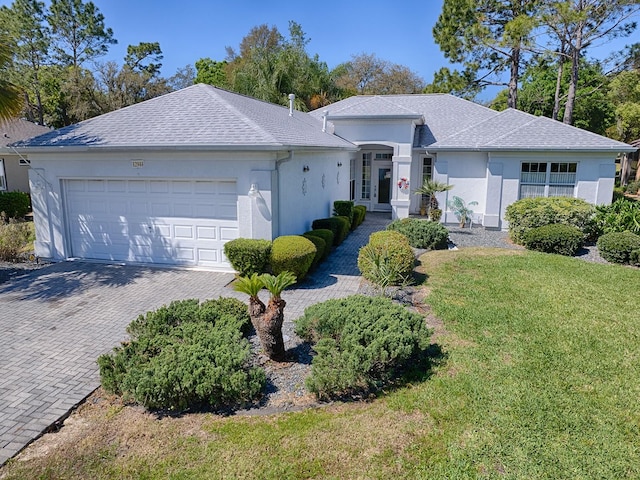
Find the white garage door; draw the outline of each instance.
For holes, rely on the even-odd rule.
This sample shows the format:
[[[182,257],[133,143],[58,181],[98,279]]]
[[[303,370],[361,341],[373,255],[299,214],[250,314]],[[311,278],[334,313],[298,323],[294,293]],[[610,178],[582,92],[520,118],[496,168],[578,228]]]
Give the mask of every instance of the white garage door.
[[[231,269],[223,254],[223,245],[227,241],[238,237],[237,204],[236,182],[232,181],[119,180],[86,180],[65,180],[65,195],[70,243],[73,256],[78,258],[210,267],[217,269]]]

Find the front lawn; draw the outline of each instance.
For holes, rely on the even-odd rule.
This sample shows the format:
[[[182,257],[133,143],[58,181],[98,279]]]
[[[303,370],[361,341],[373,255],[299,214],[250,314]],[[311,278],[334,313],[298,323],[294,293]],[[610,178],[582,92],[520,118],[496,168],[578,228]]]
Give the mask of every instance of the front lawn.
[[[157,418],[137,408],[128,407],[104,396],[91,398],[59,433],[50,435],[27,450],[25,462],[18,458],[0,471],[7,479],[30,478],[261,478],[431,478],[638,478],[640,474],[640,359],[640,270],[621,266],[592,264],[571,258],[523,251],[465,249],[457,251],[432,251],[421,257],[432,312],[444,322],[434,339],[444,352],[429,377],[368,403],[336,404],[303,412],[247,417],[223,417],[207,414]]]

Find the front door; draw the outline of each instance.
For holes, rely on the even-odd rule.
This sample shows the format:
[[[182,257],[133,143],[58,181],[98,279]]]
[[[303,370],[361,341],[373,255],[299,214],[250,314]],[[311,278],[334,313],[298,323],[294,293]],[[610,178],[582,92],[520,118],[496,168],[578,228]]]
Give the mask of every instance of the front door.
[[[391,198],[391,188],[392,166],[378,166],[376,169],[376,174],[374,178],[373,205],[373,210],[384,211],[391,211],[391,206],[390,202]]]

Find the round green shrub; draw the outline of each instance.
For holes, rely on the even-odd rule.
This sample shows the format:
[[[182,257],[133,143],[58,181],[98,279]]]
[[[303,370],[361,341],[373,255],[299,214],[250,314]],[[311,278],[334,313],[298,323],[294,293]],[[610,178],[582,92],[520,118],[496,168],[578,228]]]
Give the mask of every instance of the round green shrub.
[[[640,181],[633,181],[628,184],[625,188],[625,192],[632,195],[637,195],[639,190],[640,190]]]
[[[302,280],[306,275],[316,255],[316,248],[313,242],[303,236],[294,235],[290,236],[283,236],[276,238],[273,242],[271,252],[271,267],[274,275],[278,275],[283,272],[288,271],[294,274],[298,281]]]
[[[317,219],[312,222],[312,230],[322,229],[326,229],[331,231],[334,236],[334,241],[333,245],[336,246],[340,244],[338,242],[339,238],[340,222],[337,217],[327,217],[329,218]]]
[[[632,253],[636,250],[640,249],[640,236],[628,231],[626,232],[614,232],[602,235],[597,242],[597,247],[601,256],[606,260],[613,263],[628,264],[632,262]]]
[[[505,218],[509,223],[509,231],[511,239],[518,244],[522,244],[525,232],[530,229],[552,224],[563,224],[575,226],[581,230],[586,238],[591,236],[594,229],[594,223],[595,207],[584,200],[575,198],[563,197],[541,197],[537,198],[527,198],[516,201],[506,208]]]
[[[16,191],[10,192],[0,192],[0,213],[4,212],[7,219],[11,218],[20,219],[24,217],[30,210],[30,198],[27,193]]]
[[[629,262],[631,265],[640,266],[640,248],[633,250],[630,254],[630,262]]]
[[[332,231],[327,229],[316,229],[305,232],[304,236],[315,236],[321,238],[325,241],[325,249],[323,253],[323,261],[330,255],[332,247],[334,243],[334,235]]]
[[[353,213],[354,206],[354,202],[352,201],[339,200],[334,202],[333,216],[343,216],[348,218],[350,225],[353,225],[354,217],[354,211]]]
[[[323,260],[326,249],[326,244],[324,240],[318,236],[313,235],[303,234],[302,237],[309,239],[313,243],[316,248],[316,253],[310,268],[312,270]]]
[[[266,273],[268,269],[272,242],[268,240],[258,239],[239,238],[230,241],[224,244],[224,253],[234,269],[242,276],[250,276],[255,273],[257,274]]]
[[[337,216],[335,217],[338,221],[338,232],[337,245],[340,245],[346,238],[350,234],[351,224],[348,217],[342,216]]]
[[[356,228],[364,222],[366,215],[366,207],[362,205],[358,205],[354,206],[354,225],[352,225],[352,229]]]
[[[570,256],[575,255],[582,247],[584,243],[584,235],[577,227],[561,224],[552,224],[531,229],[525,232],[523,242],[524,246],[528,249],[548,253],[552,253]]]
[[[410,281],[415,263],[415,256],[406,236],[396,231],[381,231],[371,234],[368,244],[360,249],[358,257],[358,266],[364,278],[381,287],[404,284]]]
[[[175,302],[140,316],[126,328],[131,339],[115,348],[112,353],[99,356],[98,363],[103,387],[109,392],[121,395],[128,401],[135,401],[151,409],[183,409],[188,407],[205,405],[215,408],[243,405],[256,400],[267,380],[263,369],[251,366],[251,348],[247,339],[243,337],[241,330],[248,321],[247,306],[235,299],[221,299],[200,303],[194,299]]]
[[[449,233],[446,227],[441,224],[436,222],[411,218],[394,220],[387,226],[387,230],[396,231],[406,236],[411,246],[415,248],[428,249],[446,249],[448,245],[448,239]]]
[[[399,371],[412,363],[421,356],[429,345],[430,334],[421,315],[416,314],[384,297],[369,297],[358,295],[341,299],[325,301],[307,308],[303,316],[294,321],[296,334],[313,345],[317,355],[313,357],[311,373],[307,380],[307,387],[320,398],[332,398],[363,393],[380,388],[398,375]]]

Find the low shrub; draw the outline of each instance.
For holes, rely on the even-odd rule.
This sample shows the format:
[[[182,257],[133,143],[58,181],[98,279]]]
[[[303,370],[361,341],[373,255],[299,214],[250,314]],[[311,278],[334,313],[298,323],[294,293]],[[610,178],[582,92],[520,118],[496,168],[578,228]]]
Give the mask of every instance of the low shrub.
[[[528,249],[548,253],[552,253],[570,256],[575,255],[582,247],[584,243],[584,235],[577,227],[561,224],[552,224],[531,229],[525,232],[523,240],[523,245]]]
[[[234,269],[242,276],[250,276],[255,273],[259,274],[267,272],[268,268],[272,242],[268,240],[258,239],[239,238],[230,241],[224,244],[224,253]]]
[[[333,233],[334,237],[333,245],[335,246],[339,245],[338,240],[339,236],[338,235],[340,228],[340,222],[337,217],[327,217],[329,218],[317,219],[312,222],[312,230],[324,229],[329,230]]]
[[[629,262],[631,265],[640,266],[640,248],[633,250],[630,254],[630,260]]]
[[[422,317],[385,298],[357,295],[341,299],[325,301],[307,308],[303,316],[294,321],[296,333],[305,340],[312,343],[316,353],[312,362],[311,373],[306,382],[308,389],[319,397],[328,399],[378,390],[399,374],[401,370],[419,357],[429,345],[430,334]]]
[[[639,190],[640,190],[640,181],[633,181],[628,184],[625,188],[625,192],[632,195],[637,195]]]
[[[302,236],[293,235],[277,237],[273,242],[271,253],[271,268],[275,276],[286,271],[293,273],[299,281],[305,277],[316,255],[316,248],[311,240]]]
[[[333,213],[334,216],[343,216],[349,219],[350,229],[354,222],[354,201],[339,200],[334,202]]]
[[[392,285],[406,284],[411,281],[415,260],[415,256],[406,236],[396,231],[382,231],[371,234],[368,244],[360,249],[358,257],[358,266],[364,278],[383,288]]]
[[[597,247],[601,256],[606,260],[613,263],[628,264],[632,262],[632,255],[635,256],[634,251],[640,249],[640,236],[628,231],[626,232],[614,232],[605,234],[600,237],[597,242]]]
[[[330,255],[332,247],[334,243],[334,235],[332,231],[327,229],[315,229],[304,233],[303,236],[315,236],[320,238],[324,240],[325,244],[325,249],[323,253],[323,261]]]
[[[604,234],[608,233],[630,231],[640,235],[640,202],[628,199],[623,197],[618,199],[609,205],[605,205],[597,206],[594,220],[598,234]]]
[[[200,304],[194,299],[175,302],[140,316],[126,328],[131,340],[114,349],[112,353],[99,356],[98,363],[103,387],[109,392],[122,395],[125,401],[135,401],[150,409],[183,409],[188,407],[205,405],[215,408],[242,405],[255,400],[265,386],[266,376],[262,369],[250,365],[251,348],[247,339],[243,337],[241,330],[248,322],[247,308],[240,300],[220,298]]]
[[[302,236],[307,239],[311,241],[314,245],[316,249],[316,253],[309,270],[313,270],[325,257],[325,253],[327,249],[326,242],[320,237],[315,235],[303,234]]]
[[[529,229],[551,224],[563,224],[575,226],[580,229],[587,239],[592,236],[594,229],[594,223],[595,207],[582,199],[563,197],[540,197],[538,198],[527,198],[516,201],[507,207],[505,217],[509,224],[509,231],[511,239],[518,244],[522,244],[525,232]]]
[[[340,245],[346,238],[350,234],[351,224],[348,218],[344,216],[337,216],[334,218],[338,219],[338,238],[333,240],[338,242],[337,245]]]
[[[18,259],[25,248],[31,240],[31,231],[29,227],[29,223],[18,221],[14,219],[10,219],[6,220],[4,216],[0,214],[0,260],[5,261],[14,261]]]
[[[356,228],[364,222],[366,215],[366,207],[362,205],[357,205],[355,206],[354,207],[354,222],[355,226],[352,225],[352,229]]]
[[[396,231],[406,236],[411,246],[415,248],[428,249],[446,249],[448,245],[448,237],[449,233],[446,227],[441,224],[436,222],[409,218],[395,220],[387,226],[387,230]]]
[[[31,207],[30,202],[30,198],[28,194],[23,192],[14,191],[12,192],[0,192],[0,211],[5,213],[6,218],[11,218],[22,219],[29,212]]]

